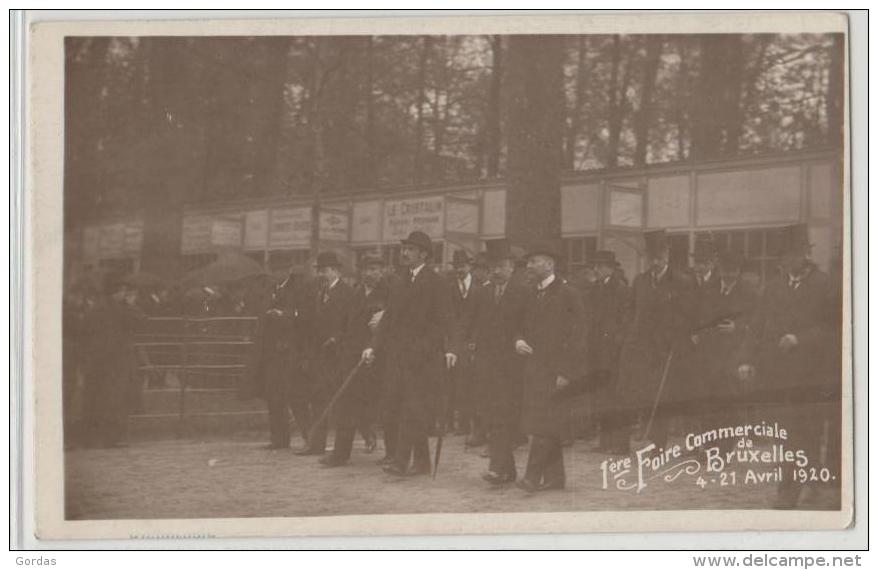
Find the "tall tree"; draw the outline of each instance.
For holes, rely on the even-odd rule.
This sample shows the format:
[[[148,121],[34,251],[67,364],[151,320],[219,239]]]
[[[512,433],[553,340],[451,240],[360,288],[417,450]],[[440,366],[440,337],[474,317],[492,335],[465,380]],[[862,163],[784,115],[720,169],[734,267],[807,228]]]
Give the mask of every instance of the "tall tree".
[[[488,178],[498,177],[500,170],[500,161],[502,141],[501,119],[502,109],[502,95],[504,71],[504,41],[502,36],[495,35],[488,38],[491,51],[491,58],[490,85],[488,93],[486,111],[486,174]]]
[[[636,144],[634,156],[634,166],[642,166],[646,164],[649,144],[649,132],[653,122],[654,95],[656,79],[660,63],[664,37],[660,35],[650,35],[645,37],[646,50],[641,81],[641,93],[638,110],[635,119],[635,136]]]
[[[558,36],[534,36],[509,36],[508,53],[508,97],[507,112],[508,140],[506,222],[506,235],[512,243],[528,244],[537,239],[558,239],[560,235],[560,182],[564,115],[563,84],[563,38]]]

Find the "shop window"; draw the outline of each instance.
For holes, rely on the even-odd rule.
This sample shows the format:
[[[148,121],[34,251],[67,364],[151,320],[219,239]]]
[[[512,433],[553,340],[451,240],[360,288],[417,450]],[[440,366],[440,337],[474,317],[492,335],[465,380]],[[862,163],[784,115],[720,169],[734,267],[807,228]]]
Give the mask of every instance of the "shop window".
[[[783,228],[761,228],[757,229],[728,231],[698,232],[695,236],[712,234],[715,243],[719,251],[728,250],[733,251],[744,256],[746,260],[745,271],[755,274],[764,283],[774,277],[777,273],[783,234]]]
[[[597,237],[593,236],[565,238],[563,240],[564,253],[567,269],[567,273],[571,275],[584,268],[592,257],[597,248]]]

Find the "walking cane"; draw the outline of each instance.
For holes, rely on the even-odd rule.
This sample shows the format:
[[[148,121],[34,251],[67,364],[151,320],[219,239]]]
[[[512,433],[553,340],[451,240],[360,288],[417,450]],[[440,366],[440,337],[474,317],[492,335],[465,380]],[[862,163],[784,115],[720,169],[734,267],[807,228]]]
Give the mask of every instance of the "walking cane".
[[[643,438],[648,439],[657,409],[662,395],[663,389],[667,379],[671,362],[673,357],[674,351],[673,346],[669,351],[664,367],[660,383],[647,425]]]
[[[441,426],[438,434],[432,474],[432,479],[435,480],[437,475],[439,462],[441,457],[441,453],[443,444],[444,436],[447,429],[447,416],[449,412],[449,399],[446,388],[442,396],[443,402],[441,419],[440,424]],[[451,374],[451,368],[446,368],[446,375],[449,382],[452,381]]]
[[[316,421],[312,425],[309,431],[307,442],[312,441],[315,431],[328,417],[332,409],[342,395],[352,382],[365,361],[361,358],[356,365],[350,372],[334,395],[332,397],[326,407]]]

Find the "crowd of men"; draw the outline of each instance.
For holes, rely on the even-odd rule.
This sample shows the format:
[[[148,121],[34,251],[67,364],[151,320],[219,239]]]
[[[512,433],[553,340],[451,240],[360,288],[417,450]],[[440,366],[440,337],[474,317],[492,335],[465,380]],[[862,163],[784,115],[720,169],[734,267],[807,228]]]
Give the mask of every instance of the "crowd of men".
[[[492,486],[516,484],[529,494],[566,487],[563,445],[570,436],[570,408],[588,409],[600,453],[630,455],[635,442],[653,442],[659,454],[681,420],[702,429],[738,425],[750,418],[780,422],[789,430],[791,442],[837,471],[841,348],[841,277],[830,279],[810,261],[806,226],[796,225],[785,230],[777,275],[758,290],[741,276],[747,260],[708,241],[696,241],[692,267],[672,266],[664,231],[645,233],[644,250],[648,266],[629,285],[612,251],[595,251],[583,280],[562,278],[563,257],[552,242],[534,244],[526,250],[509,247],[473,257],[455,250],[451,274],[442,274],[432,262],[433,243],[425,233],[414,231],[401,244],[399,271],[389,271],[383,258],[369,255],[358,262],[359,274],[354,284],[342,275],[342,263],[334,250],[318,253],[313,276],[291,271],[259,312],[259,328],[244,387],[248,395],[264,398],[268,408],[271,450],[291,448],[291,416],[305,444],[295,454],[316,457],[326,469],[348,465],[358,430],[371,450],[376,447],[373,426],[381,425],[385,456],[378,461],[386,473],[396,477],[428,475],[437,467],[429,437],[449,431],[467,435],[466,445],[484,448],[489,465],[481,477]],[[124,281],[110,281],[104,298],[74,321],[90,364],[84,372],[86,388],[114,395],[131,364],[124,361],[141,313]],[[103,406],[84,415],[110,444],[123,432],[119,408]],[[792,477],[793,464],[785,464],[776,506],[789,509],[798,505],[803,484]],[[513,451],[529,442],[526,465],[517,465]],[[334,442],[327,453],[329,427],[334,428]]]

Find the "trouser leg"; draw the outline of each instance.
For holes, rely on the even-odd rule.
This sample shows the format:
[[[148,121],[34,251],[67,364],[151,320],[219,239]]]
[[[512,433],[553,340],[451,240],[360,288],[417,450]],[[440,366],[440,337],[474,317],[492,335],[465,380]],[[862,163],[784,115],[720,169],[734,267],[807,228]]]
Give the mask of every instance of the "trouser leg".
[[[334,446],[332,454],[336,459],[347,461],[350,457],[356,430],[351,427],[337,427],[335,434]]]
[[[308,435],[311,429],[311,424],[312,420],[310,411],[307,402],[301,399],[297,399],[290,402],[289,407],[292,411],[292,415],[300,431],[302,439],[307,443],[308,441]]]
[[[524,477],[526,479],[535,485],[539,485],[543,477],[547,456],[549,450],[545,437],[535,435],[531,437],[531,442],[526,470]]]
[[[398,423],[397,437],[395,443],[394,460],[395,464],[402,470],[406,470],[410,464],[414,443],[414,422],[408,421]]]
[[[560,438],[545,438],[545,444],[546,448],[545,455],[545,467],[543,471],[543,484],[557,488],[563,488],[566,483],[566,477],[563,459],[563,453]]]
[[[515,435],[511,425],[494,424],[491,431],[492,435],[489,442],[489,471],[502,475],[510,475],[513,479],[517,476],[513,451],[514,439]]]
[[[273,398],[268,401],[270,440],[272,446],[281,447],[288,447],[290,443],[290,435],[288,413],[286,402],[277,398]]]

